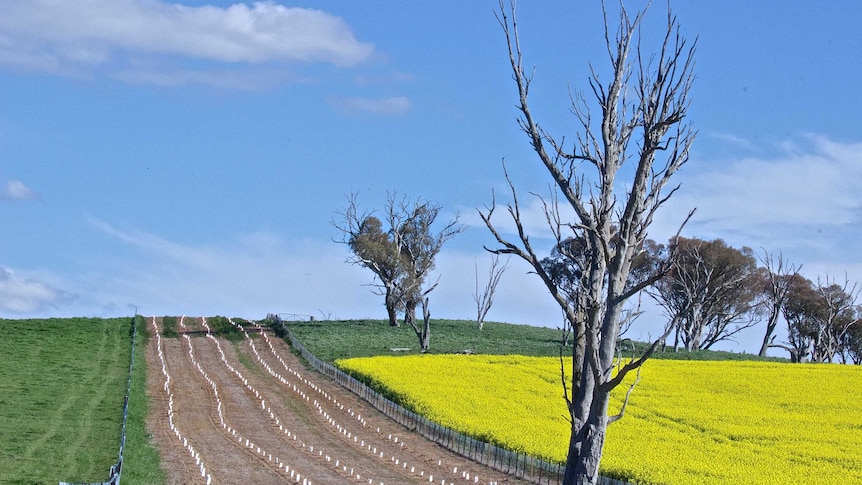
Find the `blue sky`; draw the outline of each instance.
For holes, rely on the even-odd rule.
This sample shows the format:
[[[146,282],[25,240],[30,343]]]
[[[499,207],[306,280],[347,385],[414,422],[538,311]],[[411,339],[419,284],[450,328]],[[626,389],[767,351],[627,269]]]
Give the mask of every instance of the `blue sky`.
[[[459,212],[468,229],[447,245],[437,261],[441,284],[432,295],[431,312],[434,317],[473,318],[474,263],[484,268],[490,259],[481,247],[493,242],[475,212],[491,202],[491,191],[506,192],[500,163],[504,157],[530,214],[536,242],[547,245],[537,204],[526,192],[545,192],[548,180],[516,125],[516,92],[508,70],[504,39],[493,14],[497,1],[415,3],[370,1],[236,4],[222,1],[96,0],[72,2],[25,1],[0,3],[0,315],[5,318],[128,315],[134,307],[144,314],[223,314],[258,318],[271,311],[340,318],[384,317],[381,301],[367,286],[372,274],[344,263],[347,254],[330,222],[353,191],[365,209],[382,208],[388,190],[440,202],[447,218]],[[664,242],[692,206],[699,211],[683,234],[782,253],[811,279],[826,276],[862,281],[862,124],[862,72],[855,63],[862,57],[862,2],[726,2],[674,2],[684,35],[699,38],[690,118],[698,132],[691,159],[676,179],[681,188],[655,222],[651,236]],[[534,114],[555,136],[573,135],[568,90],[585,90],[590,61],[601,73],[607,65],[597,1],[520,2],[518,16],[526,64],[536,66],[532,98]],[[503,280],[490,320],[558,326],[561,316],[537,279],[515,260]],[[665,5],[652,5],[643,40],[649,42],[665,20]],[[644,316],[635,336],[655,335],[662,316],[655,312]],[[759,328],[727,348],[752,351],[761,335]]]

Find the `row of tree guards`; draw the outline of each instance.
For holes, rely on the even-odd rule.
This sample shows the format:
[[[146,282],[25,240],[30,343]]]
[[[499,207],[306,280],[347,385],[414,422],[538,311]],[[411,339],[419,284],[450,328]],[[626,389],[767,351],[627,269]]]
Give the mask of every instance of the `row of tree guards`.
[[[496,16],[505,38],[509,63],[517,94],[518,124],[551,184],[548,196],[537,195],[550,231],[556,240],[555,252],[549,256],[539,255],[529,239],[515,188],[504,163],[502,168],[512,194],[505,208],[516,229],[514,237],[497,230],[496,199],[479,214],[498,244],[489,252],[522,258],[542,281],[564,315],[563,334],[572,338],[572,375],[566,376],[561,364],[563,390],[572,426],[563,484],[596,484],[607,425],[623,417],[628,398],[616,416],[607,416],[610,393],[673,334],[674,347],[707,348],[754,324],[760,313],[768,315],[764,347],[787,348],[794,360],[831,361],[835,355],[858,360],[858,352],[849,342],[859,340],[858,286],[826,279],[815,284],[800,277],[796,269],[765,254],[766,272],[759,270],[751,250],[729,248],[724,242],[681,238],[680,233],[695,209],[681,222],[676,235],[664,246],[648,240],[647,233],[655,215],[677,189],[669,180],[687,163],[696,132],[688,118],[696,42],[688,42],[668,5],[665,28],[655,36],[643,22],[645,10],[630,14],[621,2],[613,13],[602,3],[607,59],[606,69],[590,64],[586,90],[570,89],[567,109],[574,117],[575,134],[559,138],[538,121],[530,105],[530,88],[536,69],[524,66],[514,2],[500,1]],[[430,343],[428,295],[437,284],[427,280],[442,244],[463,230],[456,218],[434,233],[431,229],[441,206],[418,198],[414,203],[390,193],[383,220],[358,210],[355,194],[334,222],[357,263],[374,271],[378,293],[384,297],[390,323],[397,325],[396,312],[402,310],[425,350]],[[633,323],[640,311],[628,301],[645,291],[657,300],[669,318],[664,334],[651,343],[643,354],[617,367],[617,346],[622,332]],[[777,342],[773,334],[780,314],[788,323],[788,340]],[[416,324],[415,310],[422,305],[424,325]]]

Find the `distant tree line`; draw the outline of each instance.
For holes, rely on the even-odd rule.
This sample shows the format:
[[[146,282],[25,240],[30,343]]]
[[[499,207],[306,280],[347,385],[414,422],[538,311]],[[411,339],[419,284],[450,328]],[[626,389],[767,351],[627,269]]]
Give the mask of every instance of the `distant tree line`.
[[[661,349],[677,351],[709,350],[717,343],[734,339],[741,331],[760,325],[765,326],[759,355],[764,356],[770,348],[787,351],[792,362],[836,362],[862,364],[862,308],[859,284],[825,275],[813,281],[800,275],[800,268],[765,251],[758,256],[750,247],[733,248],[720,239],[707,240],[674,236],[665,245],[646,238],[635,253],[626,287],[644,286],[644,290],[662,309],[666,318]],[[422,199],[412,201],[393,193],[388,196],[381,219],[372,212],[359,212],[356,194],[349,195],[347,207],[334,223],[351,252],[350,262],[370,269],[375,274],[374,291],[383,297],[390,325],[400,326],[398,315],[416,332],[421,350],[430,348],[430,324],[429,295],[439,283],[428,279],[443,244],[464,229],[456,217],[433,230],[442,206]],[[577,311],[585,311],[587,304],[585,290],[589,278],[590,246],[582,236],[559,239],[548,256],[538,261],[562,301]],[[477,325],[481,329],[503,272],[509,267],[494,256],[485,288],[480,290],[477,266],[475,300],[477,306]],[[641,313],[632,308],[623,321],[623,327]],[[783,321],[786,333],[784,340],[777,339],[776,330]],[[416,311],[422,307],[422,322],[417,320]],[[562,339],[568,344],[571,327],[564,327],[570,332]],[[662,273],[662,278],[649,278]]]
[[[731,340],[743,330],[762,324],[766,327],[759,353],[763,357],[769,348],[786,349],[792,362],[836,362],[862,364],[862,306],[859,301],[860,287],[846,279],[840,281],[828,275],[813,281],[801,275],[798,267],[789,264],[780,254],[777,258],[765,251],[759,258],[749,247],[733,248],[720,239],[709,241],[697,238],[674,237],[666,245],[646,240],[633,264],[631,277],[650,273],[673,260],[667,275],[644,290],[663,309],[666,318],[664,347],[686,351],[710,349],[718,342]],[[558,288],[573,302],[582,297],[585,243],[577,238],[568,238],[557,244],[542,263]],[[782,319],[786,327],[786,339],[778,340],[775,333]]]

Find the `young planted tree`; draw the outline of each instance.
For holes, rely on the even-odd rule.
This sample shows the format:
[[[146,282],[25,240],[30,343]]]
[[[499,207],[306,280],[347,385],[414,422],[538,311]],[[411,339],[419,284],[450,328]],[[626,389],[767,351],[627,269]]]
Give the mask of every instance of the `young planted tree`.
[[[624,408],[615,416],[608,416],[610,392],[624,381],[627,375],[640,367],[660,343],[657,339],[643,356],[616,367],[616,346],[627,300],[662,277],[669,268],[665,265],[634,283],[630,277],[634,260],[640,254],[654,215],[676,189],[665,190],[671,178],[688,159],[694,132],[684,120],[689,104],[694,48],[680,34],[676,19],[668,12],[667,27],[656,55],[643,55],[640,45],[643,11],[632,17],[622,8],[615,38],[605,12],[605,31],[611,71],[610,79],[604,84],[595,70],[588,83],[600,110],[600,118],[595,124],[583,96],[575,96],[571,108],[581,128],[568,146],[539,125],[531,110],[528,97],[532,75],[525,71],[513,5],[508,9],[501,3],[498,19],[507,40],[509,59],[519,98],[519,122],[543,168],[549,173],[555,190],[545,208],[545,216],[558,244],[570,237],[584,242],[577,255],[583,268],[578,298],[572,299],[561,290],[536,253],[526,232],[514,185],[506,172],[513,199],[507,209],[515,224],[518,240],[512,243],[497,230],[493,222],[494,205],[479,213],[500,246],[490,250],[498,254],[513,254],[529,263],[560,307],[575,340],[570,395],[566,392],[571,428],[564,484],[596,484],[607,425],[623,416]],[[557,196],[574,211],[574,220],[562,220]],[[630,180],[617,180],[628,175]]]

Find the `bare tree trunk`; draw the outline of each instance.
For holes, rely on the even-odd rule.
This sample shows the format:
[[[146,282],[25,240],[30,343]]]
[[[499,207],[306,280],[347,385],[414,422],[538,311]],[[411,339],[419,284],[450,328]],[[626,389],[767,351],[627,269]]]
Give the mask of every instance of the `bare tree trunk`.
[[[765,357],[767,353],[768,348],[770,347],[771,339],[778,322],[777,313],[772,313],[770,317],[767,322],[767,327],[761,347],[758,353],[758,356]],[[772,315],[776,315],[773,319]]]
[[[599,465],[601,460],[606,433],[607,417],[598,413],[591,413],[590,418],[582,427],[581,435],[573,436],[572,440],[580,440],[580,447],[576,446],[577,456],[575,460],[567,461],[563,484],[590,485],[597,483],[599,476]],[[570,457],[572,450],[572,443],[570,439]]]
[[[400,325],[397,319],[397,313],[394,307],[387,305],[387,311],[389,323],[389,327],[399,327]]]
[[[413,329],[419,341],[421,351],[427,351],[430,347],[430,338],[431,334],[430,321],[429,300],[426,296],[421,302],[423,313],[423,321],[421,329],[417,323],[415,315],[417,301],[411,301],[406,303],[407,310],[405,313],[405,320]]]
[[[410,325],[415,328],[416,314],[415,316],[417,303],[416,301],[409,300],[404,302],[405,309],[404,314],[404,322]]]
[[[577,406],[575,414],[581,417],[573,416],[577,421],[577,426],[573,425],[570,437],[569,450],[563,482],[566,485],[586,485],[595,484],[599,476],[599,466],[602,454],[608,420],[607,412],[609,395],[605,393],[598,387],[591,372],[584,372],[581,377],[580,390],[591,397],[577,399],[588,406]]]
[[[524,71],[514,12],[514,3],[510,3],[511,20],[501,0],[498,18],[507,40],[512,74],[518,88],[520,116],[518,122],[553,181],[554,190],[574,213],[574,220],[562,221],[556,198],[549,204],[542,198],[546,219],[559,247],[564,231],[585,242],[582,252],[582,301],[573,302],[570,293],[561,289],[542,264],[525,231],[514,186],[506,172],[513,202],[507,207],[518,233],[519,243],[508,242],[492,224],[494,205],[479,214],[501,247],[490,251],[499,254],[514,254],[531,265],[562,310],[576,343],[572,357],[571,400],[564,382],[564,392],[571,419],[571,430],[564,485],[593,484],[597,481],[607,424],[621,418],[625,407],[615,417],[607,417],[610,394],[632,370],[637,370],[668,335],[653,342],[648,352],[613,371],[622,312],[629,299],[668,274],[673,257],[649,275],[634,277],[631,263],[641,251],[655,213],[676,189],[664,189],[670,178],[687,160],[694,132],[683,120],[687,111],[694,51],[682,38],[675,18],[668,11],[667,28],[658,55],[641,57],[640,28],[643,11],[631,18],[622,6],[615,39],[605,11],[605,34],[612,71],[608,84],[601,83],[595,69],[588,81],[601,110],[601,120],[592,120],[581,96],[574,96],[571,109],[584,129],[575,135],[572,148],[556,141],[534,118],[527,101],[532,76]],[[624,196],[613,192],[622,182],[615,177],[628,160],[633,162],[632,180],[627,180]],[[595,173],[586,178],[581,170],[595,168]],[[592,132],[600,126],[601,134]],[[628,59],[633,51],[637,58]]]
[[[393,288],[387,286],[385,292],[385,304],[389,321],[390,327],[400,327],[399,323],[397,319],[397,308],[398,300],[395,296]]]
[[[425,298],[422,303],[423,315],[423,330],[420,339],[421,349],[424,351],[429,349],[430,347],[431,328],[430,325],[430,312],[428,306],[429,301],[428,298]]]

